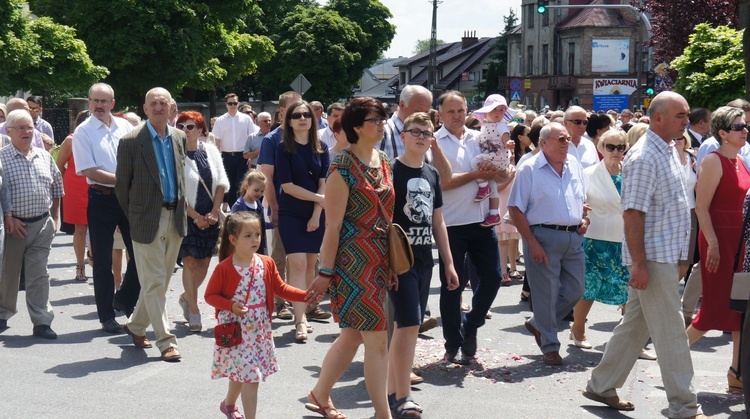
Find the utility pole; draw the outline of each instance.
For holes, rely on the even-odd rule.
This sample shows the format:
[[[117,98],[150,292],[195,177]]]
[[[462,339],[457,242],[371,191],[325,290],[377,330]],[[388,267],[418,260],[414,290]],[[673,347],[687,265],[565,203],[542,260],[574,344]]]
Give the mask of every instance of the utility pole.
[[[432,16],[432,20],[430,44],[430,48],[428,66],[428,88],[434,95],[435,86],[437,82],[436,77],[436,66],[437,44],[437,10],[438,4],[442,3],[442,1],[432,0],[433,9]]]

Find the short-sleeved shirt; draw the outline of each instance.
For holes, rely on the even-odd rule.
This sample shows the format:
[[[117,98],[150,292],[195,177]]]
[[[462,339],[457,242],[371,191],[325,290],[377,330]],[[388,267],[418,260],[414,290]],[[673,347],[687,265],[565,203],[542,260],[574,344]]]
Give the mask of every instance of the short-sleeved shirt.
[[[283,131],[281,127],[278,127],[271,131],[264,137],[262,141],[259,155],[257,160],[257,164],[275,166],[276,154],[279,143],[281,142]]]
[[[215,137],[221,140],[221,152],[242,152],[244,148],[247,138],[258,131],[258,128],[253,121],[251,117],[238,111],[233,117],[227,112],[219,117],[215,123],[212,132]]]
[[[434,263],[432,255],[433,233],[433,211],[443,206],[439,174],[435,168],[425,163],[419,168],[414,168],[406,165],[396,159],[393,164],[393,183],[396,196],[393,221],[401,226],[405,231],[411,245],[415,260],[414,267],[421,268],[433,267]]]
[[[279,214],[301,217],[310,217],[313,211],[314,204],[312,201],[302,200],[285,193],[280,186],[286,183],[292,183],[309,191],[316,193],[319,188],[319,181],[326,178],[330,163],[328,149],[325,144],[321,144],[322,153],[314,152],[311,144],[296,144],[297,149],[295,153],[289,153],[281,143],[277,150],[275,169],[275,177],[280,191],[278,196]]]
[[[133,126],[126,120],[122,118],[111,116],[111,122],[109,127],[94,116],[88,118],[76,128],[73,135],[72,148],[77,174],[83,177],[83,171],[90,168],[97,168],[109,173],[115,174],[117,166],[117,148],[122,137],[133,130]],[[96,184],[93,180],[87,178],[88,184]],[[103,184],[103,186],[114,187],[114,184]]]
[[[244,148],[243,153],[247,153],[256,151],[260,151],[262,142],[265,136],[262,132],[258,131],[258,132],[252,135],[248,136]],[[252,158],[250,162],[253,165],[257,165],[258,157],[258,156]]]
[[[14,216],[24,218],[30,218],[38,216],[50,210],[53,200],[62,197],[64,193],[61,174],[50,154],[44,150],[32,146],[30,153],[26,156],[14,146],[10,145],[0,149],[0,162],[3,172],[3,187],[8,189],[10,197],[10,206],[2,209],[6,212],[12,211]]]
[[[331,127],[326,127],[318,131],[318,135],[321,142],[325,143],[329,148],[333,148],[337,144],[337,140],[335,137],[334,133],[331,129]]]
[[[680,160],[675,152],[674,141],[667,143],[654,132],[649,129],[644,137],[634,145],[627,154],[622,167],[622,188],[621,203],[623,211],[636,210],[644,213],[644,246],[647,260],[662,263],[676,263],[687,258],[690,230],[690,214],[684,179]],[[632,266],[632,259],[625,239],[623,247],[623,264]]]
[[[583,205],[586,199],[586,191],[583,170],[576,158],[569,154],[563,166],[562,175],[559,175],[549,163],[542,151],[532,157],[517,169],[516,175],[511,191],[508,206],[517,207],[524,215],[530,225],[541,224],[548,224],[566,226],[575,226],[581,222],[583,215]]]
[[[35,129],[42,133],[47,134],[54,142],[54,132],[52,127],[50,123],[39,116],[34,123]]]
[[[453,189],[443,191],[443,206],[442,210],[445,223],[447,227],[481,223],[489,212],[489,199],[478,203],[473,201],[478,189],[478,183],[472,181]],[[443,126],[435,135],[438,143],[451,166],[453,173],[464,173],[472,171],[471,163],[473,158],[481,154],[478,139],[479,132],[472,130],[465,129],[463,140],[458,139]]]
[[[581,137],[578,146],[575,146],[572,141],[569,144],[568,153],[575,157],[584,169],[590,166],[596,165],[599,161],[598,153],[596,147],[592,141],[585,137]]]

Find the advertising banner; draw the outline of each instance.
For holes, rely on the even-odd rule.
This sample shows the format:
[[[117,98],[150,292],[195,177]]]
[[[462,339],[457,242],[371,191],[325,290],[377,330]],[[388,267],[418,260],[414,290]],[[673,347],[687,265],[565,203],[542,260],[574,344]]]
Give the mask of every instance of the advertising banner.
[[[630,39],[594,39],[592,42],[592,73],[629,73]]]
[[[594,111],[621,110],[629,107],[629,101],[630,95],[634,93],[638,87],[638,82],[636,78],[628,79],[595,79],[593,89],[593,107]]]

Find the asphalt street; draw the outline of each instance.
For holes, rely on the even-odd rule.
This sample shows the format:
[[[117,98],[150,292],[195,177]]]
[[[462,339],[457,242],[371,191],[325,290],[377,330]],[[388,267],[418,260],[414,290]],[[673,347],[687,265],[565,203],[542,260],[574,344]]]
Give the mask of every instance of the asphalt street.
[[[54,241],[50,260],[51,286],[50,299],[56,315],[52,327],[60,336],[53,342],[31,337],[32,328],[24,302],[19,300],[19,313],[9,320],[9,328],[0,332],[0,418],[222,418],[219,405],[226,391],[227,381],[209,379],[213,348],[212,327],[215,323],[212,308],[202,302],[203,333],[189,334],[176,299],[182,290],[180,269],[173,278],[167,297],[168,313],[184,359],[176,365],[160,361],[158,349],[136,349],[127,334],[113,335],[102,332],[96,314],[92,282],[76,283],[71,235],[60,234]],[[519,301],[520,282],[501,289],[491,309],[493,316],[479,332],[479,348],[476,362],[466,367],[443,362],[442,336],[440,327],[429,331],[418,340],[416,364],[425,382],[414,387],[413,397],[425,410],[424,417],[433,419],[474,418],[665,418],[668,405],[657,362],[639,360],[618,395],[635,403],[636,411],[617,413],[580,396],[592,369],[598,363],[607,340],[620,319],[618,307],[595,304],[588,320],[588,339],[595,347],[588,351],[569,346],[568,330],[560,331],[562,366],[547,366],[541,362],[541,353],[522,323],[530,316],[528,304]],[[293,322],[273,319],[274,334],[281,371],[260,385],[258,418],[318,418],[304,408],[307,394],[317,379],[324,354],[339,332],[335,323],[313,323],[314,331],[306,345],[294,343]],[[706,414],[717,418],[744,417],[743,396],[726,394],[726,373],[731,357],[731,336],[713,330],[692,347],[695,372],[694,387]],[[331,394],[336,406],[351,418],[370,418],[374,414],[363,379],[363,348]],[[429,301],[434,314],[438,314],[439,284],[436,267]],[[470,291],[465,292],[464,301],[470,301]]]

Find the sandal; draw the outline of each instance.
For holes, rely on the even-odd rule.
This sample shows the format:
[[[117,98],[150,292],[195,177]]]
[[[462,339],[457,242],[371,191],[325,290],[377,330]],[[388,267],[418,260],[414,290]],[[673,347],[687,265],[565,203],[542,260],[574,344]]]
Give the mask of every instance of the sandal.
[[[502,273],[501,285],[506,286],[511,284],[512,283],[512,279],[509,277],[508,273],[504,273],[503,275]]]
[[[522,291],[520,295],[520,300],[524,302],[529,302],[530,292],[526,291]]]
[[[323,418],[330,419],[347,419],[346,415],[339,411],[332,405],[331,406],[323,405],[317,400],[312,392],[310,392],[307,399],[312,402],[305,403],[305,408],[310,411],[320,414]]]
[[[523,274],[522,274],[517,270],[512,270],[509,272],[509,276],[510,278],[518,280],[523,279]]]
[[[629,401],[621,401],[619,396],[605,397],[594,393],[590,393],[586,391],[583,391],[582,395],[587,398],[594,401],[604,404],[611,408],[616,410],[627,411],[632,411],[635,409],[635,405]]]
[[[244,419],[244,417],[239,411],[236,405],[226,405],[224,399],[220,404],[220,411],[225,414],[228,419]]]
[[[415,402],[411,396],[407,396],[403,398],[395,401],[393,409],[394,417],[400,419],[417,418],[421,418],[422,416],[423,409]],[[411,403],[412,406],[404,407],[407,403]]]
[[[189,316],[189,323],[188,321],[189,328],[189,332],[192,333],[200,333],[202,330],[201,314],[200,313],[194,314],[190,313]]]
[[[729,373],[727,373],[728,387],[727,392],[732,393],[743,393],[743,383],[738,373],[734,368],[730,366],[729,369]]]
[[[81,282],[86,282],[87,278],[85,274],[85,265],[76,265],[76,273],[75,280]]]
[[[295,341],[299,343],[304,343],[306,342],[308,338],[307,334],[309,329],[308,328],[307,324],[303,322],[300,322],[295,324],[296,332],[295,337]],[[300,326],[303,326],[302,331],[300,327]]]

